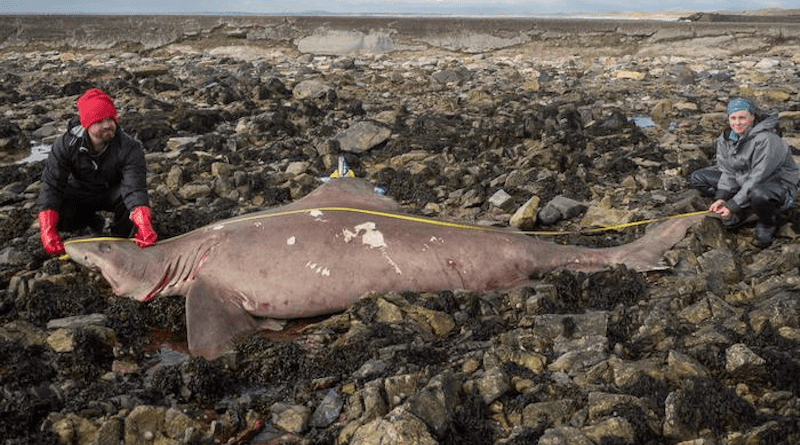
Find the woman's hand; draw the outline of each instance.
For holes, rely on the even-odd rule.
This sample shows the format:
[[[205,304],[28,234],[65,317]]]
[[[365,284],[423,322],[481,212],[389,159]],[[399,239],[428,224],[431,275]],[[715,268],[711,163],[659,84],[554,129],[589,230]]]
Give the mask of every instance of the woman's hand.
[[[724,219],[730,218],[731,212],[726,206],[726,201],[721,199],[715,201],[710,205],[709,210],[710,211],[721,216]]]

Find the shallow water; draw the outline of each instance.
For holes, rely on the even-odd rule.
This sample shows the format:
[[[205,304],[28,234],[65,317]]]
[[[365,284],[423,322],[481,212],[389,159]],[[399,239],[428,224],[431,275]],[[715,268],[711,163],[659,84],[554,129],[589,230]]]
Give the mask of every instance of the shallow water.
[[[22,164],[27,163],[38,162],[46,159],[48,156],[52,147],[52,144],[36,144],[32,145],[30,154],[24,158],[13,163],[16,164]]]

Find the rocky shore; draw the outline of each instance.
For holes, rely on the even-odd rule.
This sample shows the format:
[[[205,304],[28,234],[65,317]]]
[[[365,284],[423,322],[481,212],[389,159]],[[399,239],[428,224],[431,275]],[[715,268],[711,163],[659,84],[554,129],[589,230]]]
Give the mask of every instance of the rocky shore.
[[[553,272],[513,291],[369,294],[342,314],[294,322],[281,334],[258,332],[238,340],[235,351],[211,361],[186,354],[184,300],[171,296],[145,304],[116,298],[102,277],[65,259],[48,257],[41,248],[34,207],[43,163],[30,149],[54,142],[75,112],[74,101],[86,88],[101,87],[116,99],[121,126],[145,144],[155,228],[163,240],[209,223],[303,197],[336,169],[339,158],[417,215],[564,234],[535,235],[554,242],[599,246],[619,245],[641,236],[646,224],[586,235],[579,230],[681,215],[706,208],[709,203],[687,187],[687,174],[714,161],[713,141],[724,125],[724,106],[732,95],[752,96],[761,107],[780,110],[784,140],[800,148],[800,25],[791,21],[506,20],[274,17],[50,17],[4,16],[0,18],[0,350],[0,433],[4,444],[543,444],[771,444],[800,442],[800,253],[797,206],[788,212],[774,244],[765,250],[752,247],[753,224],[728,233],[714,217],[703,220],[665,256],[667,271],[639,273],[618,267],[595,273]]]

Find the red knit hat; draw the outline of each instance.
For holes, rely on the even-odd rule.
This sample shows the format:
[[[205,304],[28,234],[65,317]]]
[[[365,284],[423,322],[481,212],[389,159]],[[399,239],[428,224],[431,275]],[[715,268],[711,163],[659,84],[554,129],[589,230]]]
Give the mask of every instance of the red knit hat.
[[[117,111],[111,98],[99,89],[94,88],[85,92],[76,102],[80,118],[81,125],[86,129],[93,124],[108,118],[112,118],[116,123],[117,117]]]

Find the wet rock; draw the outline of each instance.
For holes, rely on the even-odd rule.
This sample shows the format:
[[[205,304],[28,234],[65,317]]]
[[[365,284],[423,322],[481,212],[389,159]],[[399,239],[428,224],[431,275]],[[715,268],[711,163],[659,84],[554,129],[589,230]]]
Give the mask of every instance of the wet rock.
[[[53,432],[57,435],[59,443],[65,444],[69,443],[88,444],[97,443],[99,436],[99,428],[89,420],[71,413],[64,416],[54,416],[51,419]]]
[[[354,445],[362,445],[378,443],[389,445],[434,445],[438,442],[428,433],[426,426],[421,420],[404,410],[402,407],[397,407],[383,418],[375,419],[356,430],[349,442]]]
[[[372,359],[374,360],[369,360],[365,363],[354,373],[353,378],[364,380],[373,377],[384,372],[388,365],[385,361],[376,359]]]
[[[4,162],[12,162],[20,159],[24,157],[26,151],[29,147],[30,143],[25,134],[18,125],[8,119],[4,116],[0,118],[0,159]]]
[[[689,356],[678,351],[671,350],[667,358],[667,364],[670,369],[670,374],[675,376],[678,378],[708,376],[709,370],[696,360]]]
[[[750,323],[756,333],[762,333],[766,328],[779,329],[785,327],[796,329],[800,329],[800,304],[794,292],[781,292],[760,302],[750,315]]]
[[[291,405],[283,403],[276,403],[270,407],[272,423],[282,430],[292,433],[303,433],[308,426],[309,419],[312,413],[308,407],[300,405]]]
[[[356,153],[363,153],[385,142],[391,134],[391,130],[380,125],[366,121],[362,121],[354,124],[334,138],[342,151]]]
[[[572,416],[577,410],[577,405],[575,400],[569,399],[564,400],[530,403],[524,407],[522,415],[522,425],[530,427],[535,427],[543,422],[548,425],[557,427],[568,424]]]
[[[636,432],[630,422],[626,418],[612,417],[601,422],[588,426],[583,429],[584,434],[595,443],[605,440],[611,440],[626,444],[632,444],[636,443]]]
[[[540,374],[544,369],[547,362],[547,358],[541,354],[536,352],[517,349],[513,346],[500,345],[487,351],[484,356],[484,366],[489,367],[500,367],[504,364],[513,363],[520,366],[534,374]]]
[[[509,221],[510,226],[523,230],[533,229],[537,223],[537,212],[538,214],[540,200],[538,196],[532,197],[514,212]]]
[[[102,422],[97,431],[97,439],[96,443],[91,445],[117,445],[124,436],[124,421],[121,417],[114,416]]]
[[[737,376],[741,379],[752,380],[756,380],[762,378],[766,375],[766,361],[751,350],[744,344],[738,343],[726,349],[725,354],[725,370],[732,375]]]
[[[540,223],[544,225],[551,225],[562,219],[570,219],[578,216],[586,210],[586,205],[578,201],[560,195],[557,196],[540,209],[537,216]]]
[[[70,352],[74,350],[74,340],[70,332],[65,329],[59,329],[47,338],[47,342],[51,349],[52,349],[56,352]]]
[[[330,389],[326,394],[309,419],[309,426],[316,428],[324,428],[328,426],[336,420],[341,412],[344,402],[339,394],[335,389]]]
[[[139,66],[132,70],[131,73],[134,76],[138,78],[154,77],[164,75],[169,73],[168,65],[160,64],[146,64],[148,65]]]
[[[178,194],[183,200],[190,201],[195,201],[202,198],[206,198],[210,196],[212,192],[212,187],[206,184],[196,184],[187,184],[179,189]]]
[[[317,99],[325,96],[332,88],[328,85],[319,81],[313,80],[306,80],[298,83],[292,90],[293,97],[298,100],[309,99]]]
[[[499,367],[493,367],[486,370],[484,375],[476,381],[477,390],[479,391],[483,398],[484,403],[489,404],[496,400],[506,393],[511,388],[509,376]]]
[[[514,204],[513,197],[503,190],[501,189],[494,193],[493,195],[489,197],[488,202],[495,207],[502,210],[508,211],[512,209]]]
[[[567,426],[563,426],[561,427],[553,428],[546,430],[539,440],[537,444],[544,445],[569,444],[570,445],[589,445],[594,443],[594,441],[588,437],[578,428]]]
[[[453,410],[460,402],[460,386],[453,373],[447,372],[436,376],[423,388],[415,394],[404,404],[406,410],[424,422],[435,437],[440,437],[444,434],[451,423]]]
[[[741,273],[730,249],[713,249],[698,257],[698,262],[701,270],[712,276],[719,277],[727,283],[733,283],[738,282],[741,277]]]
[[[135,408],[125,417],[124,432],[124,440],[126,444],[147,444],[157,440],[164,440],[164,434],[165,416],[167,409],[163,407],[140,405]]]
[[[755,412],[752,406],[740,398],[732,390],[721,388],[717,382],[703,378],[689,380],[684,388],[670,393],[665,402],[664,435],[679,440],[687,440],[701,435],[707,428],[714,432],[718,432],[749,425],[754,420]]]
[[[700,298],[696,304],[687,307],[681,311],[679,315],[691,323],[698,325],[706,321],[724,321],[732,317],[736,316],[739,311],[714,295],[710,295],[704,298]]]
[[[361,415],[361,419],[366,420],[371,420],[384,415],[389,411],[387,402],[384,397],[381,384],[377,381],[371,381],[366,384],[361,394],[361,398],[363,410]]]
[[[0,250],[0,265],[11,266],[17,265],[18,266],[27,263],[30,259],[29,255],[25,252],[15,248],[11,247],[6,247]]]
[[[421,332],[429,332],[438,337],[445,337],[457,326],[450,315],[439,311],[435,311],[416,306],[412,306],[402,309],[408,318],[417,323]]]
[[[103,314],[90,314],[88,315],[75,315],[77,316],[49,320],[47,323],[47,329],[71,329],[84,328],[90,326],[106,326],[108,318]]]

